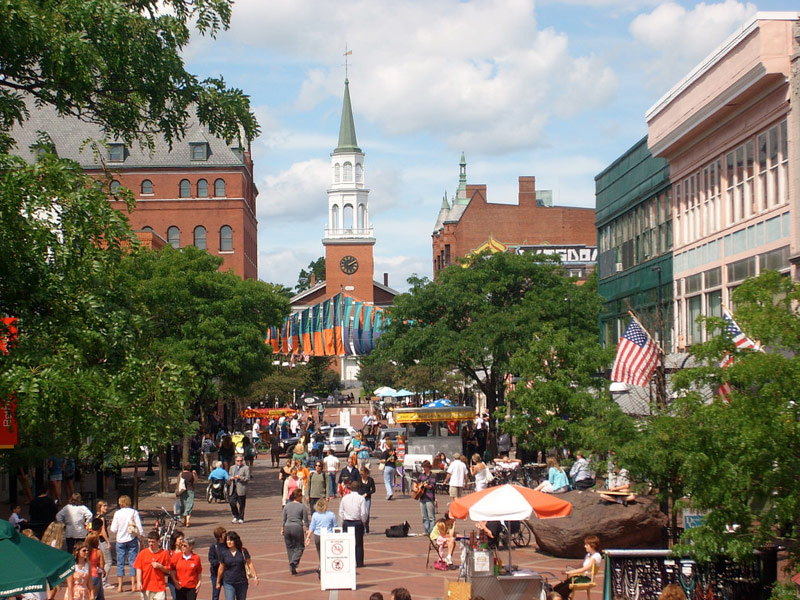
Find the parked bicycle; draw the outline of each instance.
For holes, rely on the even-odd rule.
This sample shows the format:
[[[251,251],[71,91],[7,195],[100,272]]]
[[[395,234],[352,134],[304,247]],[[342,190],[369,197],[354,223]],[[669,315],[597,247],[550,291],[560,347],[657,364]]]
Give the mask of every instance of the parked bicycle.
[[[156,518],[155,529],[159,535],[159,544],[162,549],[169,550],[170,546],[170,539],[172,535],[177,528],[178,524],[182,522],[182,517],[178,515],[173,515],[162,506],[161,511]]]

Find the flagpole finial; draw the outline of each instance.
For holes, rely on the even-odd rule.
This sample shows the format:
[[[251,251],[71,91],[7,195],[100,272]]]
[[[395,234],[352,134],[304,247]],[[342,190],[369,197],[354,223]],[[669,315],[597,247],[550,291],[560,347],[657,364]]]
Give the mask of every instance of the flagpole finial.
[[[352,50],[348,50],[347,47],[347,43],[345,46],[345,52],[343,56],[345,57],[345,62],[344,66],[345,66],[346,81],[350,80],[349,79],[348,69],[349,65],[348,60],[348,56],[352,55]]]

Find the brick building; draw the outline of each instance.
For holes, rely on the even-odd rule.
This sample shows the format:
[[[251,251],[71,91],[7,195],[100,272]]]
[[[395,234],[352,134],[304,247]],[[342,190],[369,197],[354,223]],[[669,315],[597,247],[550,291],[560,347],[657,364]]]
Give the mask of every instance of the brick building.
[[[171,147],[162,139],[156,138],[152,152],[136,144],[129,146],[118,140],[106,140],[98,126],[72,118],[61,118],[50,106],[39,109],[30,104],[31,118],[13,130],[17,154],[31,162],[35,160],[38,131],[48,134],[58,156],[76,161],[88,174],[104,177],[103,164],[111,172],[113,189],[119,185],[129,188],[136,198],[136,209],[129,214],[124,203],[112,201],[112,206],[126,213],[134,230],[146,245],[156,248],[168,243],[177,248],[192,244],[224,259],[220,270],[232,270],[243,278],[257,278],[257,251],[256,188],[253,179],[253,164],[248,149],[228,145],[194,120],[187,125],[186,136]],[[88,139],[102,142],[97,153],[84,141]]]
[[[519,176],[518,204],[498,204],[489,202],[485,184],[466,184],[466,160],[462,153],[460,165],[459,185],[455,197],[450,202],[445,195],[432,235],[433,265],[434,277],[441,270],[463,258],[486,247],[487,243],[499,242],[505,248],[523,246],[527,247],[546,245],[563,246],[582,245],[595,247],[596,237],[593,208],[558,207],[548,206],[543,202],[538,202],[534,176]]]

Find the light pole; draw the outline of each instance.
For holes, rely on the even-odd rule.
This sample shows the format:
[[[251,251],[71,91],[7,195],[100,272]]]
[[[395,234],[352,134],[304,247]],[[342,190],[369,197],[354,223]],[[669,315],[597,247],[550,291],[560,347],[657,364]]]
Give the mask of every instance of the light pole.
[[[660,356],[658,371],[656,398],[658,403],[662,408],[666,407],[666,384],[665,361],[666,350],[665,347],[665,327],[663,315],[662,286],[662,267],[658,265],[651,267],[651,271],[656,272],[657,276],[657,310],[656,317],[658,322],[659,332],[659,344],[662,350]]]

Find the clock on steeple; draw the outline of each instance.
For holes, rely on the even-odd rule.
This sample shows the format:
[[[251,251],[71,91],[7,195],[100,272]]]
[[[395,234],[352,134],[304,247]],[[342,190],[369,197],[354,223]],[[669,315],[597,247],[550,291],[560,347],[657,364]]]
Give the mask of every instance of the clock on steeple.
[[[328,190],[328,223],[323,240],[326,254],[326,294],[330,296],[343,291],[359,300],[369,302],[374,301],[373,280],[374,269],[373,250],[375,239],[369,218],[368,199],[369,191],[365,186],[365,155],[358,146],[355,130],[349,90],[349,82],[346,78],[338,144],[331,156],[331,184]]]

